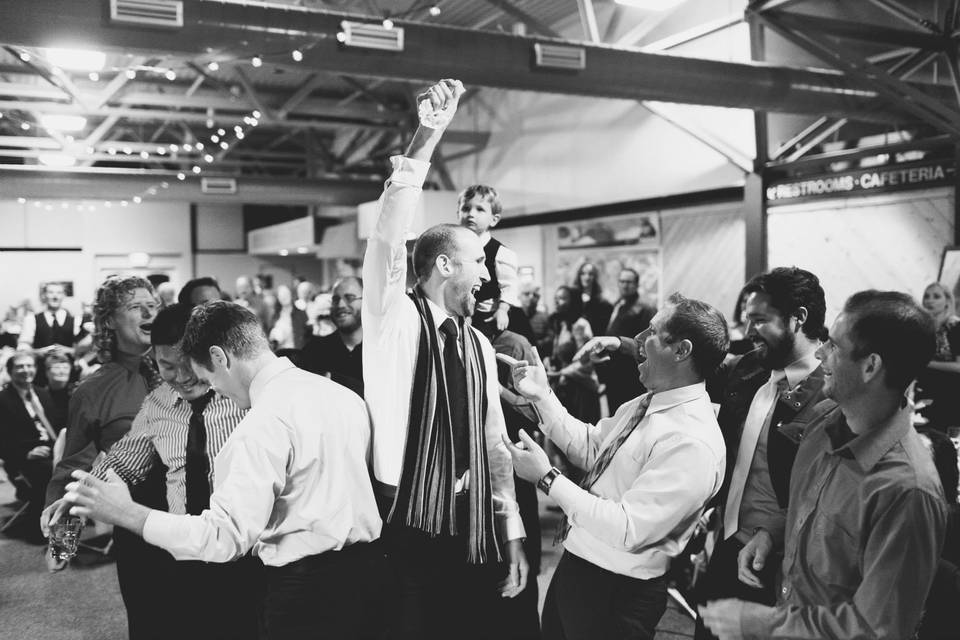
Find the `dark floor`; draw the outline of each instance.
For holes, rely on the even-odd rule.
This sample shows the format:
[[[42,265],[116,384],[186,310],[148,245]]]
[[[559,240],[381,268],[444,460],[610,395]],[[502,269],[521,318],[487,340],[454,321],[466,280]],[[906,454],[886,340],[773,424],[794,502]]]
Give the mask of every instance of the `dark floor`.
[[[112,561],[95,552],[82,549],[68,570],[53,574],[47,572],[44,557],[45,547],[29,543],[13,535],[0,534],[0,640],[123,640],[126,636],[126,621]],[[543,526],[543,570],[539,578],[541,601],[560,555],[560,548],[552,545],[559,514],[540,506]],[[657,640],[674,640],[692,638],[693,621],[672,598],[658,628]],[[13,488],[0,471],[0,523],[4,522],[17,509]]]

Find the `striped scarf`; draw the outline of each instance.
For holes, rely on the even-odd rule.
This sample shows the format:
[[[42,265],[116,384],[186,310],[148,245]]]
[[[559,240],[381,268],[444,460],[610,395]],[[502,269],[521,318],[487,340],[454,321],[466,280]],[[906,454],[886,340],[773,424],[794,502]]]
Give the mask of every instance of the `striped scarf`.
[[[420,287],[409,293],[418,312],[420,327],[418,354],[414,374],[408,430],[401,475],[389,522],[401,517],[406,525],[436,536],[443,534],[456,535],[459,529],[456,520],[454,441],[443,364],[442,350],[435,322]],[[478,337],[460,319],[466,383],[469,421],[469,531],[468,562],[478,564],[501,559],[494,530],[493,505],[484,428],[487,410],[485,367]]]

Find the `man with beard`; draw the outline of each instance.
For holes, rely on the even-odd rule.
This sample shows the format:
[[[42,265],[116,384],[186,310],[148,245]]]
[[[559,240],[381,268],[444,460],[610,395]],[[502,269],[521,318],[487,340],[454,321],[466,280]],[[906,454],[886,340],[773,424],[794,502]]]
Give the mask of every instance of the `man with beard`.
[[[824,293],[816,275],[795,267],[781,267],[757,276],[745,285],[746,336],[756,348],[724,365],[711,394],[721,405],[718,418],[727,446],[728,463],[727,477],[720,495],[723,527],[700,586],[697,599],[711,600],[730,597],[767,604],[776,602],[774,579],[779,560],[771,554],[783,546],[790,477],[797,448],[811,419],[820,413],[815,408],[823,398],[824,373],[815,354],[826,334]],[[748,585],[738,579],[737,557],[747,543],[762,547],[753,560],[755,575]],[[695,638],[712,638],[699,620]]]
[[[744,287],[747,334],[755,349],[724,364],[709,386],[712,399],[720,404],[718,419],[727,447],[726,479],[717,499],[722,508],[723,531],[712,553],[707,571],[698,584],[698,601],[732,597],[771,605],[776,600],[773,581],[778,561],[769,554],[783,545],[790,476],[797,447],[810,420],[821,412],[814,409],[823,398],[823,373],[815,354],[826,333],[824,292],[816,275],[795,267],[781,267],[755,277]],[[605,337],[589,342],[582,351],[588,351],[592,358],[602,357],[604,350],[636,353],[636,344],[631,339]],[[752,560],[757,576],[749,585],[738,580],[737,556],[747,543],[762,547]],[[696,638],[710,638],[710,633],[698,622]]]
[[[322,375],[328,375],[334,381],[348,388],[363,397],[362,337],[361,304],[363,294],[363,281],[359,278],[351,276],[342,279],[335,284],[331,301],[331,316],[337,330],[329,335],[312,337],[304,347],[300,366],[308,371]]]

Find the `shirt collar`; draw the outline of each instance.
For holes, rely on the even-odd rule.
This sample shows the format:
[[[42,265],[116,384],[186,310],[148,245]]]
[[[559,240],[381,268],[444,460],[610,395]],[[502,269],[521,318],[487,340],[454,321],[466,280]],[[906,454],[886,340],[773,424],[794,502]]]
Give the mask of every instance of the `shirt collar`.
[[[145,357],[152,357],[151,350],[139,355],[131,354],[116,350],[113,355],[112,361],[115,362],[131,372],[139,374],[141,361]]]
[[[816,358],[815,353],[812,353],[791,363],[783,370],[785,372],[788,385],[792,389],[802,382],[820,366],[820,360]]]
[[[671,408],[697,399],[706,395],[706,386],[705,382],[699,382],[694,384],[667,390],[654,394],[647,411],[647,415],[660,411],[664,411]]]
[[[836,412],[838,417],[826,428],[833,454],[854,459],[864,473],[870,471],[889,450],[912,430],[911,409],[907,407],[896,412],[887,419],[877,424],[864,433],[854,434],[849,428],[841,410]]]
[[[435,328],[439,333],[441,324],[448,318],[452,318],[459,331],[460,323],[457,318],[449,315],[445,310],[424,295],[424,299],[430,307],[431,314],[435,325]]]
[[[61,325],[65,323],[66,317],[66,310],[62,307],[55,312],[50,311],[48,308],[43,311],[48,322],[55,318]]]
[[[261,397],[267,385],[278,375],[286,370],[294,368],[293,364],[287,357],[279,357],[269,363],[257,372],[250,384],[249,394],[251,406],[256,403],[259,397]]]

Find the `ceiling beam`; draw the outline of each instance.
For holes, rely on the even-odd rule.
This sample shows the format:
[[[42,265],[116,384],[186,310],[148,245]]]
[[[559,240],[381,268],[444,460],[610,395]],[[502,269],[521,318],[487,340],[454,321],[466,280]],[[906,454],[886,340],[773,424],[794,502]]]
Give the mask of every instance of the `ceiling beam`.
[[[560,73],[530,66],[531,46],[537,39],[490,32],[476,32],[444,26],[398,22],[405,30],[406,51],[400,53],[341,46],[334,37],[349,14],[301,10],[297,8],[196,1],[184,4],[185,27],[173,32],[103,23],[100,0],[4,0],[4,20],[0,21],[0,41],[23,46],[45,46],[64,42],[110,49],[191,56],[202,56],[208,48],[227,51],[239,58],[252,55],[237,44],[257,37],[265,30],[289,35],[291,47],[308,43],[302,63],[286,62],[282,64],[305,71],[325,71],[357,76],[386,77],[422,82],[453,76],[470,85],[587,96],[675,102],[785,112],[845,116],[868,120],[899,123],[910,119],[900,106],[880,97],[871,87],[834,72],[684,58],[580,44],[588,51],[586,73]]]

